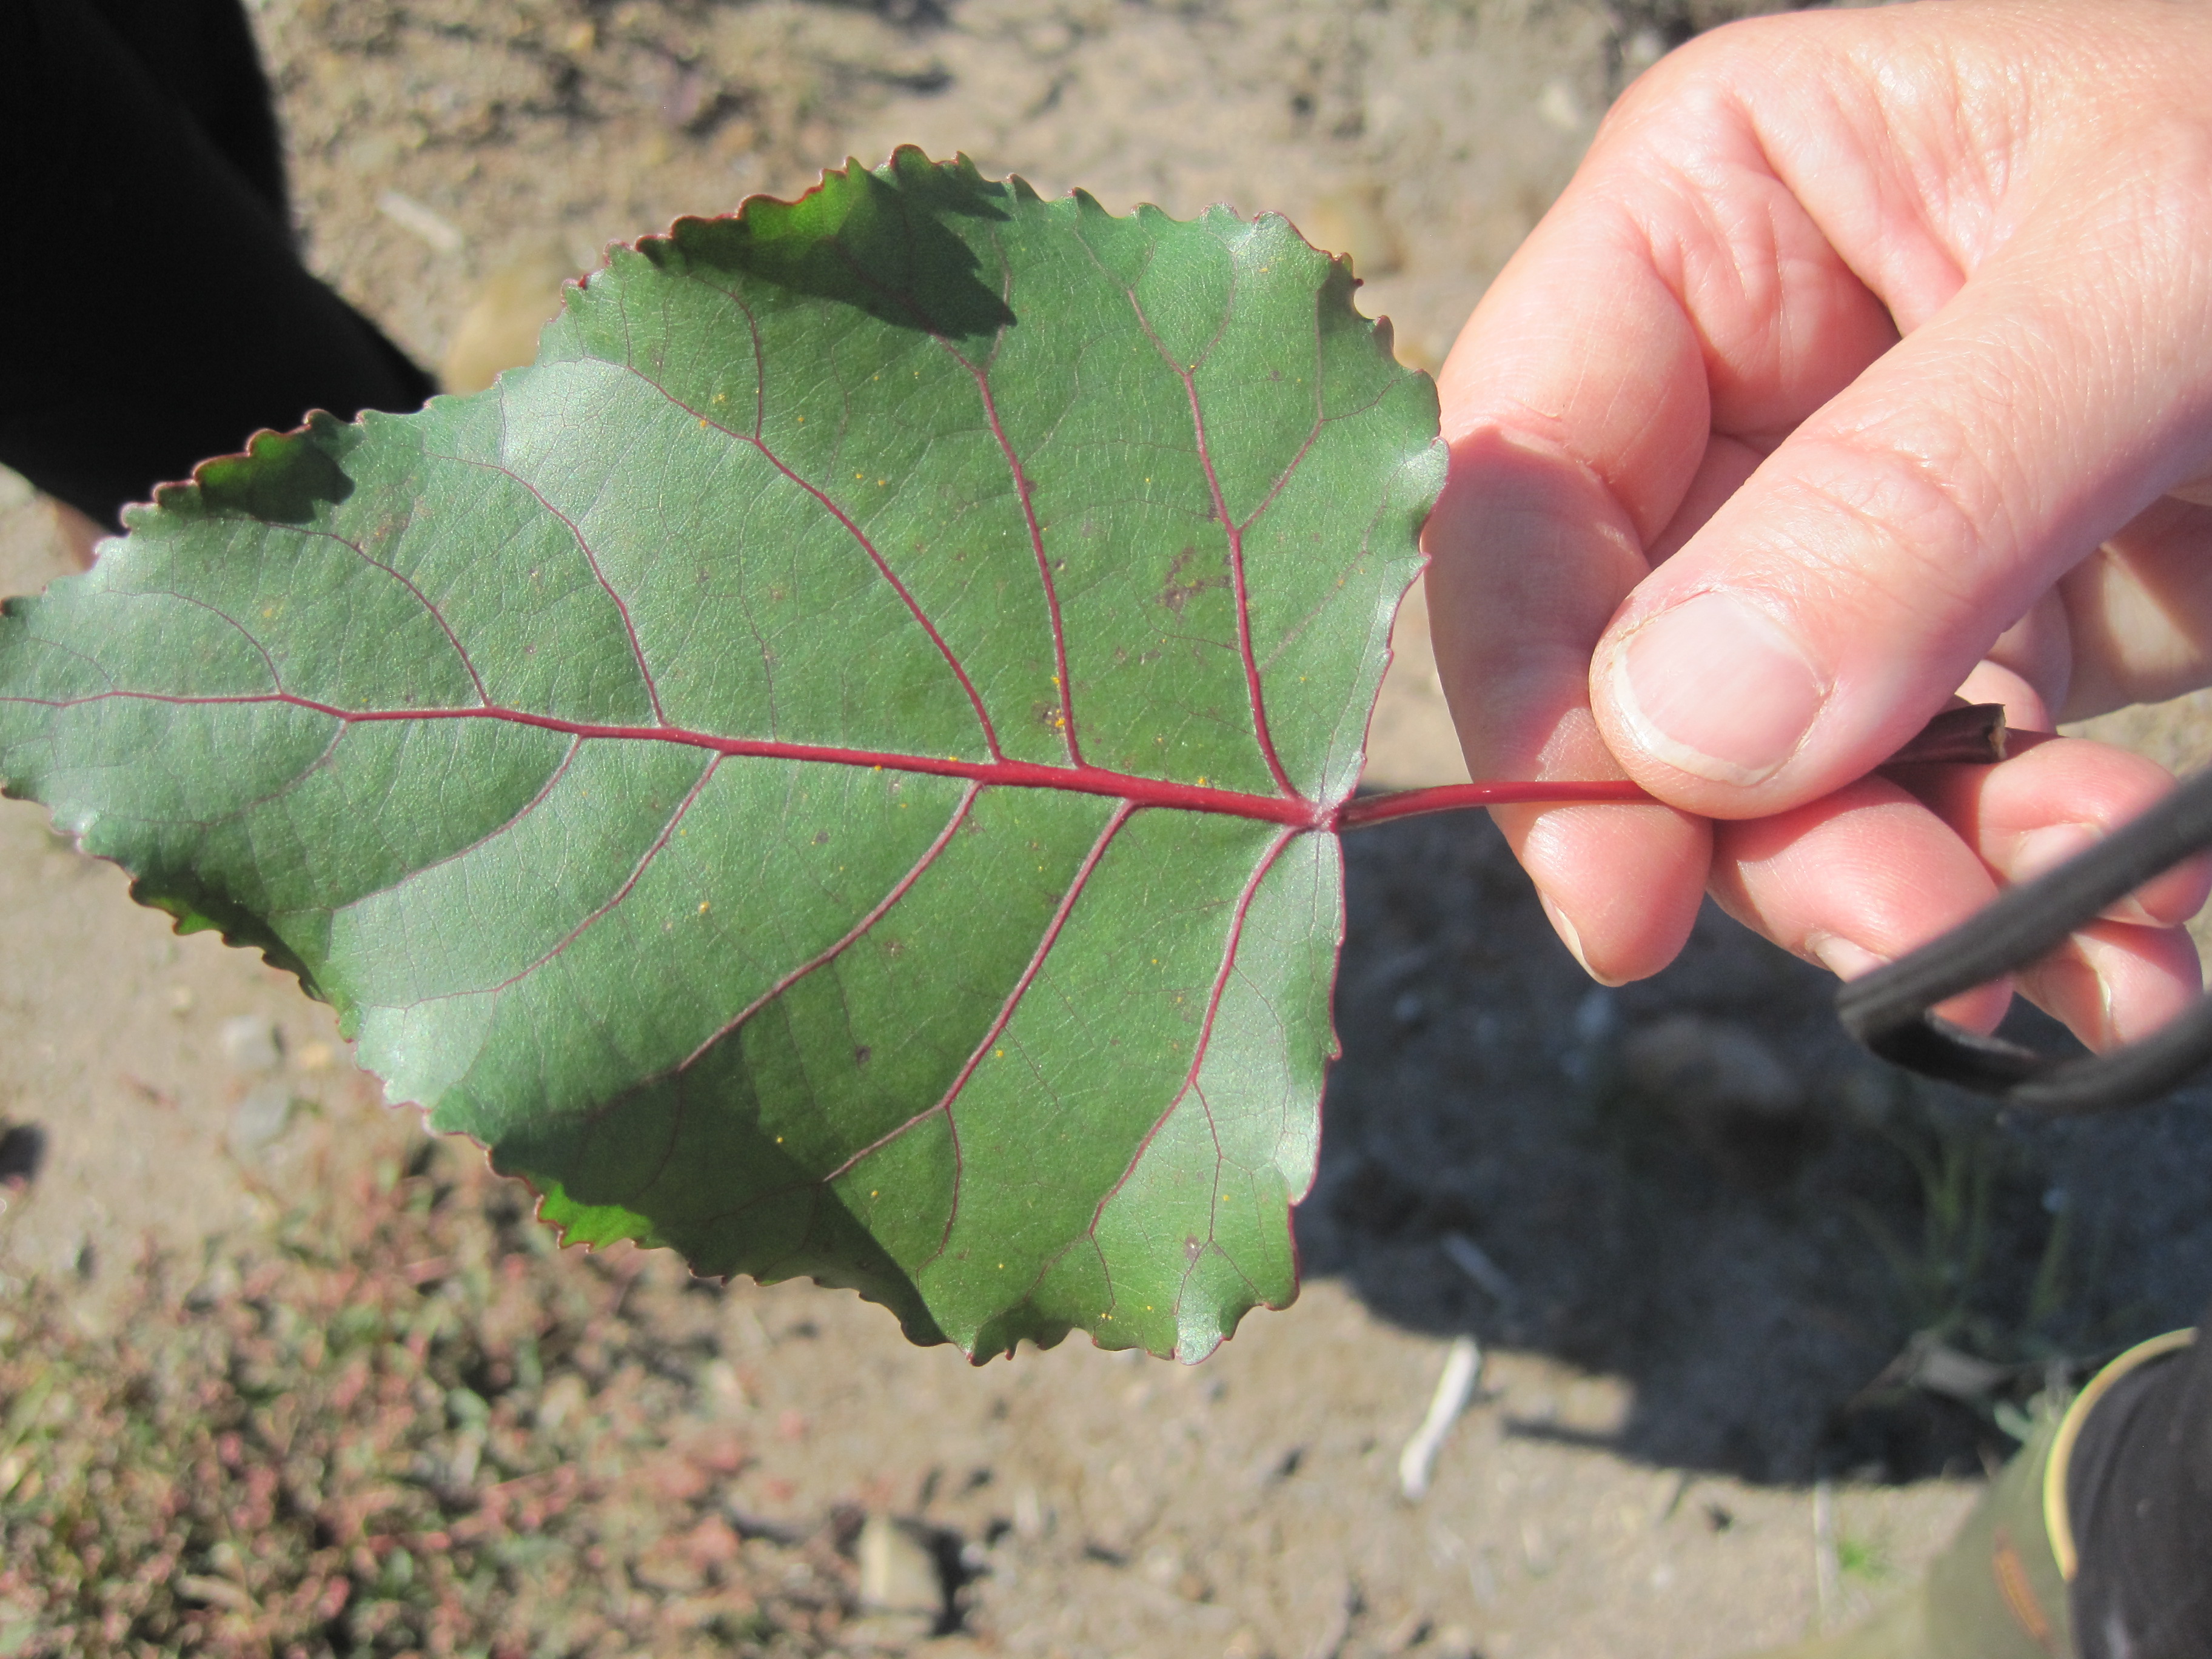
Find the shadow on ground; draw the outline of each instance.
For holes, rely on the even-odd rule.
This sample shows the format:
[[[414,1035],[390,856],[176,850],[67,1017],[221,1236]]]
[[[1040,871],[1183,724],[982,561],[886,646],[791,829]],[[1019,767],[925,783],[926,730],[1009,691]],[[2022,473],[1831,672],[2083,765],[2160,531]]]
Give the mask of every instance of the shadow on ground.
[[[2192,1322],[2212,1285],[2212,1092],[2113,1118],[2045,1125],[2002,1119],[1964,1094],[1916,1085],[1858,1051],[1835,1022],[1829,976],[1768,946],[1709,907],[1683,957],[1662,975],[1613,991],[1594,987],[1559,945],[1496,830],[1478,814],[1402,821],[1347,838],[1349,928],[1336,1012],[1345,1054],[1331,1077],[1319,1180],[1297,1222],[1307,1272],[1344,1278],[1376,1313],[1409,1327],[1545,1352],[1630,1381],[1636,1402],[1611,1447],[1637,1460],[1787,1483],[1831,1474],[1901,1480],[2002,1456],[2011,1446],[1996,1425],[2060,1367],[2078,1371],[2139,1337]],[[1518,1432],[1567,1437],[1531,1421]]]

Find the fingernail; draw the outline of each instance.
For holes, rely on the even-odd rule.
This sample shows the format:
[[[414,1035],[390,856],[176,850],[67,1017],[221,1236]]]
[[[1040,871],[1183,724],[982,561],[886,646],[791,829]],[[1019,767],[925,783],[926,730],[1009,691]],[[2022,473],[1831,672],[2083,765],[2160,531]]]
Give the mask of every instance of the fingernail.
[[[1592,969],[1586,957],[1577,929],[1563,911],[1547,896],[1540,892],[1539,898],[1542,909],[1563,942],[1588,975],[1601,986],[1615,987],[1626,981],[1607,977]]]
[[[1731,593],[1716,591],[1698,594],[1639,627],[1613,654],[1610,686],[1618,711],[1638,743],[1654,757],[1683,771],[1724,783],[1750,786],[1773,774],[1797,750],[1828,690],[1794,640],[1770,617]]]
[[[2092,961],[2072,951],[2060,950],[2033,967],[2021,976],[2044,1006],[2064,1011],[2064,1018],[2087,1048],[2101,1053],[2117,1045],[2119,1038],[2115,1022],[2112,984]],[[2079,1025],[2087,1012],[2083,1004],[2094,1000],[2096,1010],[2089,1030]]]
[[[2080,823],[2061,823],[2027,833],[2015,843],[2009,872],[2014,881],[2026,882],[2049,872],[2097,843],[2102,838],[2094,828]]]
[[[1820,963],[1843,981],[1853,980],[1887,964],[1891,960],[1839,936],[1823,934],[1808,939],[1806,946]]]
[[[2008,874],[2012,882],[2025,883],[2052,871],[2102,842],[2105,834],[2096,827],[2078,823],[2053,825],[2023,835],[2014,846]],[[2107,919],[2143,925],[2159,925],[2137,896],[2130,895],[2105,908],[2100,914]]]

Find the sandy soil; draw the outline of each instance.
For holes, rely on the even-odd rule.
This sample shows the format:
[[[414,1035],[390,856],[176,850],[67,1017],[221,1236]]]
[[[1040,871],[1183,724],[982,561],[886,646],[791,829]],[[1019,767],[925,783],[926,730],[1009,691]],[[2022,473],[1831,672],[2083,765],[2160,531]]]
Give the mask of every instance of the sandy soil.
[[[2060,1365],[2190,1318],[2212,1285],[2212,1147],[2199,1095],[2117,1125],[1996,1127],[1958,1101],[1895,1085],[1836,1031],[1821,980],[1711,915],[1675,970],[1615,994],[1592,988],[1559,948],[1486,824],[1430,820],[1366,832],[1349,844],[1351,923],[1320,1183],[1298,1218],[1308,1290],[1194,1370],[1103,1357],[1080,1343],[974,1371],[948,1351],[910,1350],[881,1312],[807,1286],[734,1291],[726,1317],[755,1382],[726,1404],[764,1449],[735,1503],[802,1525],[848,1504],[924,1520],[970,1548],[962,1629],[917,1649],[1049,1655],[1711,1656],[1795,1638],[1893,1589],[1938,1543],[2004,1443],[1990,1415]],[[1641,65],[1728,9],[1691,1],[906,0],[869,5],[662,0],[258,0],[312,262],[425,362],[447,361],[486,287],[540,294],[614,238],[805,184],[823,164],[909,140],[1108,203],[1285,210],[1318,241],[1352,251],[1408,362],[1436,363],[1474,299],[1564,182],[1605,106]],[[313,1147],[380,1108],[321,1010],[256,960],[129,905],[121,877],[56,841],[33,808],[0,807],[0,1273],[73,1281],[88,1322],[134,1249],[261,1226],[313,1166]],[[1372,778],[1397,784],[1460,776],[1414,605],[1375,734]],[[1398,1496],[1395,1465],[1457,1335],[1484,1347],[1483,1385],[1418,1505]],[[31,592],[66,568],[40,506],[0,478],[0,592]],[[1904,1385],[1911,1333],[1941,1322],[1958,1346],[2007,1369],[1971,1406]],[[2201,758],[2208,727],[2193,708],[2132,718],[2126,735],[2171,761]]]

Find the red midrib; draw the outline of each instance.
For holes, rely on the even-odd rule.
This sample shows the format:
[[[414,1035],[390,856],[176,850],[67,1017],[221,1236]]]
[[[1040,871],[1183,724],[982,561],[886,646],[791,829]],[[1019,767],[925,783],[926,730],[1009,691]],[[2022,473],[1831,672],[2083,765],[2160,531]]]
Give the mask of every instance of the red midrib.
[[[726,756],[782,759],[966,779],[988,785],[1058,790],[1124,799],[1136,805],[1212,813],[1318,830],[1330,826],[1334,809],[1299,798],[1259,794],[1127,774],[1092,766],[1070,767],[1010,760],[981,761],[732,737],[673,726],[636,726],[592,723],[501,707],[349,710],[292,693],[196,696],[117,690],[73,699],[12,699],[60,708],[119,699],[148,701],[182,706],[281,705],[311,710],[348,723],[489,720],[537,727],[580,738],[681,744]]]
[[[1327,804],[1147,777],[1091,766],[1067,767],[1002,759],[988,762],[732,737],[673,726],[633,726],[586,722],[501,707],[349,710],[290,693],[196,696],[118,690],[72,699],[11,698],[0,700],[61,708],[112,700],[141,700],[184,706],[281,704],[310,710],[349,724],[409,720],[489,720],[533,726],[580,738],[676,743],[729,756],[792,760],[965,779],[987,785],[1058,790],[1123,799],[1138,805],[1224,815],[1304,830],[1339,832],[1408,816],[1513,804],[1652,804],[1652,796],[1627,781],[1506,781],[1415,788]]]

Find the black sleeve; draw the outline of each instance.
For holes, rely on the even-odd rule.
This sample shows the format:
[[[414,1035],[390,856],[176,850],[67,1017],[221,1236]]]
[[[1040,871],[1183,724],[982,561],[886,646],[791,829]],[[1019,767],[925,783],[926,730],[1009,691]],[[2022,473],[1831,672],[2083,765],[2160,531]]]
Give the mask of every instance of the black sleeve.
[[[0,459],[42,489],[112,526],[124,501],[148,499],[155,483],[183,477],[199,459],[238,450],[256,428],[290,428],[318,406],[350,419],[362,409],[412,410],[435,389],[433,382],[369,323],[306,270],[295,254],[269,94],[238,0],[9,0],[0,6],[0,313],[8,343],[0,356]]]
[[[2121,1378],[2089,1413],[2066,1472],[2067,1497],[2080,1563],[2071,1591],[2072,1621],[2080,1659],[2203,1659],[2212,1653],[2212,1309],[2208,1309],[2194,1346]]]

